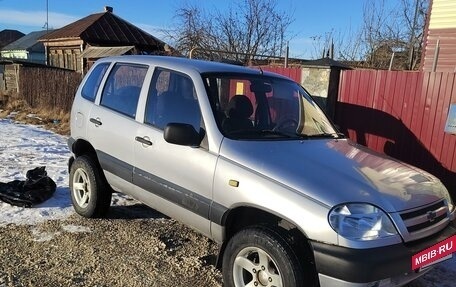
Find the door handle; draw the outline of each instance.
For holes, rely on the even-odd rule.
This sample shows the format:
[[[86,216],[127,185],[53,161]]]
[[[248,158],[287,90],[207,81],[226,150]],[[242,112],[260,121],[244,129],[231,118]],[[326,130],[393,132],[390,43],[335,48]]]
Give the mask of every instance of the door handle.
[[[151,146],[153,143],[148,139],[143,137],[137,136],[136,135],[135,140],[145,145]]]
[[[102,124],[102,122],[98,119],[100,118],[90,118],[90,122],[94,123],[96,126],[101,126]]]

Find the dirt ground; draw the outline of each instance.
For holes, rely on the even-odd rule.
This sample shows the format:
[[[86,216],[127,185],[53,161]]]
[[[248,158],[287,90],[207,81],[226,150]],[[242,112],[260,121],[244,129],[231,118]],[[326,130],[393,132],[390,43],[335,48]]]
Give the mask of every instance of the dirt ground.
[[[106,219],[87,219],[75,214],[65,220],[48,221],[37,226],[19,225],[10,225],[0,228],[0,287],[44,286],[49,287],[72,286],[121,287],[140,287],[144,286],[171,287],[181,286],[222,287],[222,273],[215,268],[218,245],[181,224],[141,204],[127,206],[112,206]],[[444,271],[436,269],[425,275],[426,280],[419,280],[407,285],[409,287],[449,287],[453,284],[442,284],[441,279],[455,276]]]
[[[76,215],[64,221],[50,221],[37,226],[20,226],[12,225],[0,228],[0,286],[113,286],[222,286],[221,273],[214,268],[218,245],[178,223],[142,205],[112,207],[107,219],[86,219]]]

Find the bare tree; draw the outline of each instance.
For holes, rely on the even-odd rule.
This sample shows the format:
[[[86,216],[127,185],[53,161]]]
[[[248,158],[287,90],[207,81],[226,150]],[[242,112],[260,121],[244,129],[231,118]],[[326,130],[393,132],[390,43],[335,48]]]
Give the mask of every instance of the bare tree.
[[[402,18],[407,34],[404,36],[409,38],[408,45],[408,69],[412,70],[417,68],[420,59],[424,37],[425,28],[426,22],[426,17],[428,9],[429,2],[426,0],[417,0],[413,1],[407,0],[402,0],[403,12],[403,16]]]
[[[396,5],[392,5],[394,2],[386,0],[367,0],[364,5],[363,10],[363,21],[361,27],[356,31],[346,34],[338,33],[334,30],[330,33],[337,51],[335,54],[338,59],[349,61],[355,61],[365,67],[387,69],[392,64],[394,69],[416,69],[419,63],[425,26],[426,12],[428,8],[428,0],[399,0]],[[326,42],[325,49],[330,48]]]
[[[175,48],[179,51],[185,53],[189,53],[192,48],[196,47],[200,47],[204,49],[208,49],[213,48],[214,41],[211,37],[213,29],[211,21],[207,21],[205,17],[204,12],[197,7],[189,4],[187,4],[183,7],[179,8],[176,12],[176,17],[178,20],[177,29],[165,31],[169,38],[171,38],[175,44]]]
[[[236,60],[246,63],[252,60],[256,55],[277,56],[282,56],[283,50],[288,40],[287,30],[292,21],[292,15],[278,10],[277,0],[239,0],[232,3],[227,12],[215,9],[209,13],[193,4],[186,4],[176,10],[177,28],[168,32],[168,36],[175,42],[175,47],[184,54],[188,54],[192,49],[197,48],[199,56],[210,57],[204,50],[221,50],[229,53],[222,54],[224,58]]]

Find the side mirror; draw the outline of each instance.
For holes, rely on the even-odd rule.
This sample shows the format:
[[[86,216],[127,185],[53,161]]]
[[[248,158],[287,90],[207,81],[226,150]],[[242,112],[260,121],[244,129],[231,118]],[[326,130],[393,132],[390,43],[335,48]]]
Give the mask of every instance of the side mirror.
[[[170,123],[165,126],[164,132],[164,138],[166,142],[173,144],[181,145],[186,146],[199,146],[201,142],[202,138],[200,134],[195,129],[192,125],[188,124],[180,123]]]

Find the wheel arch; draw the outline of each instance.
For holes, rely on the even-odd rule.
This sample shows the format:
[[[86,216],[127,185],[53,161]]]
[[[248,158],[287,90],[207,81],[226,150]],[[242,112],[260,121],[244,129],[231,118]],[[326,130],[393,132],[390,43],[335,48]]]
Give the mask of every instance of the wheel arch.
[[[225,213],[222,223],[225,229],[225,235],[218,254],[216,265],[217,268],[221,268],[221,266],[226,245],[233,235],[243,229],[251,227],[265,225],[275,229],[282,234],[293,247],[298,256],[305,256],[315,269],[313,252],[312,248],[305,233],[292,222],[287,219],[257,207],[247,206],[241,206],[230,210]]]
[[[70,149],[73,154],[74,154],[74,157],[70,158],[68,166],[68,170],[69,172],[74,161],[74,158],[84,155],[90,156],[95,162],[98,166],[100,169],[100,164],[97,156],[95,148],[86,140],[82,139],[76,139],[78,140],[73,140],[71,144],[70,145]]]

